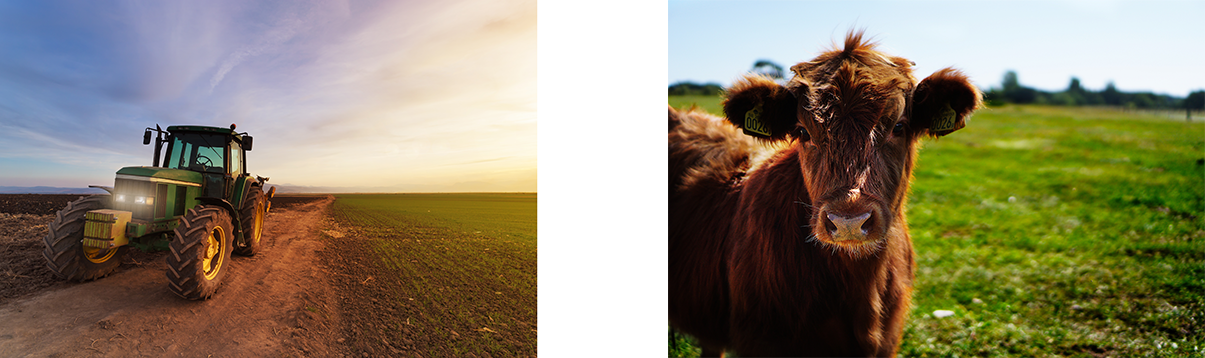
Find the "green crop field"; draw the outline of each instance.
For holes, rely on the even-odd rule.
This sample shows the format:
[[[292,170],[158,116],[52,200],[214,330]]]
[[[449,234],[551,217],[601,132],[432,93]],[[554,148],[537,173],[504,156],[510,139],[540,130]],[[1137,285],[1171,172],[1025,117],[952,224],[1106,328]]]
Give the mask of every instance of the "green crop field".
[[[405,327],[394,332],[398,341],[439,338],[426,352],[421,345],[416,348],[421,355],[532,356],[536,355],[537,278],[536,194],[501,194],[435,194],[337,195],[331,209],[332,217],[349,231],[365,239],[379,262],[392,277],[390,290],[397,294],[381,298],[397,300],[389,303],[408,311],[404,318],[400,315],[388,327]]]
[[[903,357],[1006,356],[1205,356],[1205,124],[1103,108],[1009,106],[978,111],[965,128],[939,140],[924,140],[907,211],[917,262],[913,306],[899,351]],[[698,355],[689,338],[670,333],[670,356]],[[697,102],[702,109],[718,108],[719,98],[669,98],[670,105],[680,109]],[[934,318],[934,310],[953,310],[953,317]]]

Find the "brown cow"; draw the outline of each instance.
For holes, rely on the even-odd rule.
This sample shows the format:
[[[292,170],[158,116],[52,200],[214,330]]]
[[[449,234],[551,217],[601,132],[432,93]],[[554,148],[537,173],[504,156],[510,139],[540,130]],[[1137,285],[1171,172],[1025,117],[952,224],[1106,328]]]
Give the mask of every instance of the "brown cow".
[[[708,356],[728,350],[744,356],[893,356],[898,346],[910,301],[914,267],[914,255],[903,211],[921,136],[941,137],[963,127],[968,116],[981,105],[982,94],[957,70],[944,68],[918,83],[912,72],[912,62],[873,50],[876,44],[863,41],[861,32],[850,32],[843,47],[791,67],[794,77],[784,86],[764,77],[746,76],[729,88],[724,105],[726,120],[697,111],[669,111],[670,236],[669,241],[669,317],[672,326],[697,338]]]

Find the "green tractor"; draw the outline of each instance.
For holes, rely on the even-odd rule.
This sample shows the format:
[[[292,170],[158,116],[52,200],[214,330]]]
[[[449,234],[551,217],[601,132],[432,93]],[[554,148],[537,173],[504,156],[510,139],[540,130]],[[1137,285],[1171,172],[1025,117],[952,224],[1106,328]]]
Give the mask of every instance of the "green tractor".
[[[46,247],[43,252],[49,268],[62,278],[81,282],[101,278],[115,271],[127,247],[132,246],[144,251],[171,250],[167,256],[169,288],[179,296],[193,300],[210,298],[222,283],[232,252],[249,257],[260,251],[264,222],[275,188],[265,194],[263,188],[268,178],[253,176],[246,171],[245,154],[252,149],[252,137],[235,131],[235,124],[228,128],[197,126],[169,126],[167,130],[146,128],[142,144],[149,145],[154,131],[155,152],[152,166],[130,166],[117,171],[114,187],[90,186],[108,191],[109,195],[92,195],[73,201],[57,213],[44,240]],[[159,163],[166,143],[166,159]]]

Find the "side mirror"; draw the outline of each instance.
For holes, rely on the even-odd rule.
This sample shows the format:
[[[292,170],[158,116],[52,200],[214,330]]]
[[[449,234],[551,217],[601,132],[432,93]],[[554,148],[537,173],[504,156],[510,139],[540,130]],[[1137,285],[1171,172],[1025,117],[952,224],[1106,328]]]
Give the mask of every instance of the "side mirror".
[[[148,145],[150,144],[151,136],[151,132],[149,129],[144,132],[143,143],[144,145]]]
[[[242,143],[241,147],[245,150],[247,151],[251,151],[252,150],[253,138],[249,136],[243,136],[242,139]]]

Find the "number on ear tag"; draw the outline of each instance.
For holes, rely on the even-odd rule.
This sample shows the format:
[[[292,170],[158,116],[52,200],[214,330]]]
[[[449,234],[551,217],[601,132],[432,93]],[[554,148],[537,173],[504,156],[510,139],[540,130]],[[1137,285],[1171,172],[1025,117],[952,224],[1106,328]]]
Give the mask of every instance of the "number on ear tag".
[[[956,113],[947,102],[944,107],[937,113],[936,113],[930,128],[930,132],[938,132],[954,130],[956,129],[957,117]]]
[[[759,102],[755,107],[746,112],[743,129],[744,133],[748,135],[763,137],[770,137],[772,136],[768,127],[762,120],[761,111],[762,113],[762,103]]]

